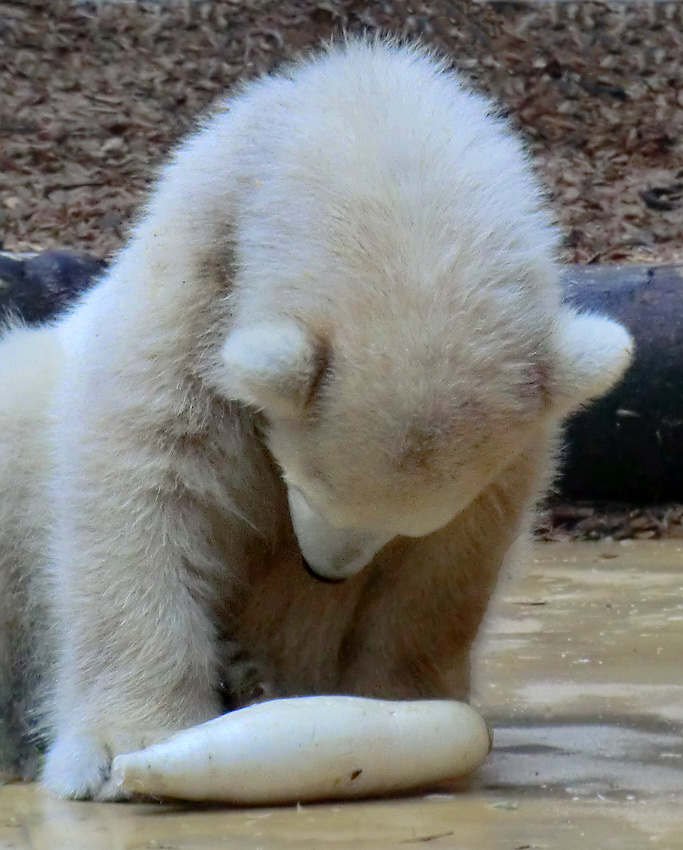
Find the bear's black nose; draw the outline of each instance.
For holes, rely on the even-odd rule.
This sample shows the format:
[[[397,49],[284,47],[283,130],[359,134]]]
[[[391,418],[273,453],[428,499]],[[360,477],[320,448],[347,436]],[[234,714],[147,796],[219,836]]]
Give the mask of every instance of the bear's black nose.
[[[319,581],[324,583],[335,584],[340,583],[345,580],[346,576],[339,576],[338,578],[334,578],[327,576],[322,576],[314,570],[303,556],[302,557],[303,566],[310,576]]]

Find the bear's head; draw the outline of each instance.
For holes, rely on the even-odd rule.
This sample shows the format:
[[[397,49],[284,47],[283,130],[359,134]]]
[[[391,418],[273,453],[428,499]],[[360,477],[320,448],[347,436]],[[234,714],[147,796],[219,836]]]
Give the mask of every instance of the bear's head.
[[[516,321],[514,312],[500,311],[500,321],[489,322],[473,313],[456,327],[440,309],[420,315],[407,311],[403,317],[367,316],[353,326],[312,330],[303,323],[286,317],[234,328],[222,350],[224,388],[230,396],[260,410],[268,422],[268,447],[281,469],[287,487],[292,523],[303,555],[312,570],[324,578],[339,579],[357,573],[387,543],[397,535],[424,536],[444,526],[471,502],[497,474],[547,426],[608,389],[621,375],[630,360],[631,338],[620,325],[603,317],[578,314],[564,305],[543,322]]]

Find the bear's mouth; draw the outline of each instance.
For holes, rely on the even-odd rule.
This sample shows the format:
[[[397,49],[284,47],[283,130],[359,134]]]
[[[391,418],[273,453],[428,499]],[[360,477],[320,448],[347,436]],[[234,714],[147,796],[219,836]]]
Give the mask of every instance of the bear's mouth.
[[[319,582],[329,584],[338,584],[344,581],[347,577],[343,575],[337,576],[339,577],[324,576],[315,571],[310,565],[306,559],[302,555],[302,562],[307,574]]]

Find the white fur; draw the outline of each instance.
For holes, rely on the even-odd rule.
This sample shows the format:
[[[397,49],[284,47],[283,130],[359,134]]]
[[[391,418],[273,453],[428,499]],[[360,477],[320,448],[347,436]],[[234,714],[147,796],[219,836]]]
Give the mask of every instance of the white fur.
[[[221,372],[218,386],[228,397],[238,398],[259,408],[266,404],[270,410],[277,410],[278,415],[287,416],[296,416],[305,402],[307,389],[315,371],[315,351],[302,330],[293,322],[280,322],[259,324],[231,331],[222,349],[223,368]]]
[[[252,83],[181,146],[163,173],[130,242],[102,281],[58,328],[65,347],[55,401],[49,508],[54,514],[49,569],[58,660],[49,714],[54,738],[42,781],[61,796],[109,798],[107,771],[112,756],[217,714],[224,649],[240,640],[282,694],[330,691],[385,696],[467,696],[468,652],[506,552],[527,524],[528,509],[548,477],[559,417],[615,380],[627,363],[627,338],[614,324],[601,319],[602,344],[595,345],[596,324],[561,307],[552,230],[520,146],[484,100],[470,93],[432,57],[417,49],[378,42],[353,42],[281,74]],[[302,569],[301,548],[323,575],[359,574],[337,586],[319,584]]]
[[[35,705],[37,686],[49,653],[49,643],[36,653],[35,642],[44,638],[45,617],[39,572],[45,566],[50,520],[50,508],[46,495],[47,478],[51,467],[50,414],[52,394],[60,375],[63,356],[57,333],[51,328],[36,330],[16,326],[0,337],[0,774],[31,775],[36,754],[26,733],[35,722],[35,717],[23,715],[20,709]]]
[[[625,329],[620,325],[602,316],[591,314],[574,314],[566,308],[561,315],[558,330],[558,348],[559,358],[556,380],[559,388],[558,397],[564,396],[567,411],[606,392],[621,376],[629,364],[633,353],[633,341]]]

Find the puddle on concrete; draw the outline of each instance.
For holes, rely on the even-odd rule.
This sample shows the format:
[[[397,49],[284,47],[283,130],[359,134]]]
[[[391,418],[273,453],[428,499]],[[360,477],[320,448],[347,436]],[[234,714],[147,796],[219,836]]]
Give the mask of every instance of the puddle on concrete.
[[[668,794],[683,794],[683,548],[679,543],[647,543],[625,545],[604,543],[537,547],[535,556],[506,583],[489,616],[478,649],[474,691],[477,704],[494,722],[495,744],[493,755],[478,777],[484,787],[513,789],[519,793],[556,793],[621,800],[646,799]]]
[[[537,547],[525,567],[504,582],[478,647],[474,691],[476,703],[494,723],[495,746],[490,758],[464,794],[447,787],[442,793],[397,800],[259,810],[234,810],[216,807],[73,803],[54,799],[36,786],[0,787],[0,848],[62,850],[224,850],[231,847],[246,850],[398,850],[415,846],[469,850],[672,850],[683,847],[683,661],[683,546],[678,542],[630,544],[551,544]]]
[[[617,800],[642,799],[668,794],[683,794],[683,731],[678,728],[669,731],[653,732],[642,728],[619,725],[582,723],[512,726],[495,725],[495,750],[476,778],[483,788],[508,789],[520,793],[557,793],[572,796]]]

